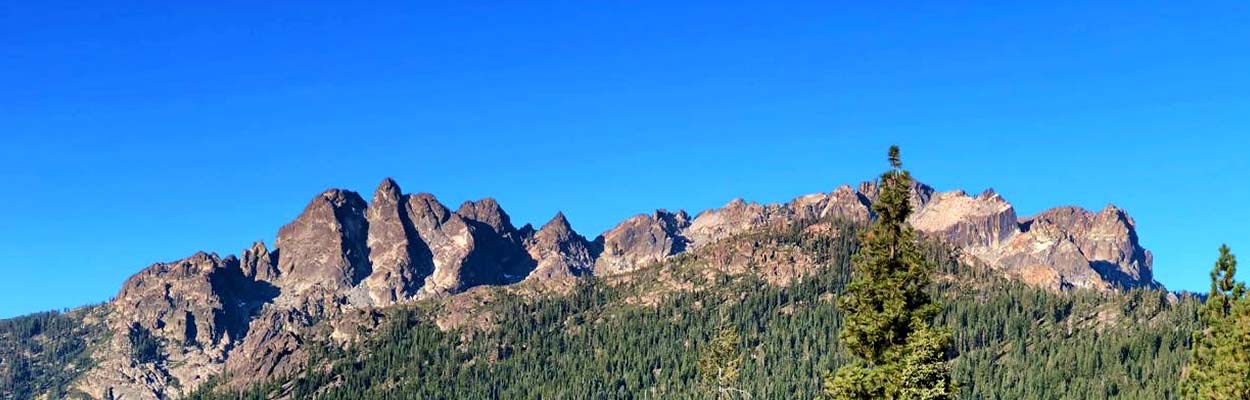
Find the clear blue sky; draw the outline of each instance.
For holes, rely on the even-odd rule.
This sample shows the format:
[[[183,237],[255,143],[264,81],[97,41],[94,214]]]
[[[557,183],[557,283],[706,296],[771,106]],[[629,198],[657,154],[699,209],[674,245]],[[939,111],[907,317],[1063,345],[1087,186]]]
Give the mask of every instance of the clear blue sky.
[[[913,173],[942,190],[996,188],[1025,216],[1055,205],[1073,204],[1096,209],[1115,202],[1136,218],[1142,242],[1155,253],[1157,277],[1170,288],[1203,290],[1218,244],[1226,242],[1250,261],[1250,162],[1250,6],[1246,2],[1144,3],[1035,2],[1031,5],[799,3],[780,5],[669,2],[539,3],[460,1],[355,6],[342,2],[132,2],[17,2],[0,4],[0,195],[4,200],[0,237],[0,317],[108,300],[127,276],[154,262],[178,259],[199,250],[233,254],[257,239],[269,242],[316,192],[337,186],[369,193],[384,176],[394,176],[407,192],[432,192],[452,207],[465,199],[496,196],[517,222],[540,224],[562,209],[580,232],[592,237],[629,215],[660,207],[695,211],[720,205],[735,197],[771,203],[869,178],[882,169],[884,148],[898,142]]]

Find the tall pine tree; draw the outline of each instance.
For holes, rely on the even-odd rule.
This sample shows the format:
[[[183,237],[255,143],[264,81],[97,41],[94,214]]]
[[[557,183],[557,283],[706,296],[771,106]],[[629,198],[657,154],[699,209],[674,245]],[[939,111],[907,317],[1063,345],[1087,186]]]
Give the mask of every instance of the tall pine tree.
[[[913,178],[902,166],[897,145],[889,149],[890,169],[880,177],[878,195],[871,206],[877,218],[862,237],[862,247],[853,259],[851,281],[838,302],[846,318],[839,338],[849,352],[858,359],[825,378],[825,395],[835,399],[953,399],[954,387],[949,372],[947,353],[951,346],[951,333],[932,327],[932,321],[942,308],[925,293],[935,266],[923,256],[914,231],[906,221],[911,212],[910,193]]]
[[[721,326],[717,334],[704,348],[698,362],[699,380],[705,395],[708,399],[725,400],[750,397],[747,393],[738,387],[743,359],[739,351],[740,339],[736,329],[722,316]]]
[[[1211,281],[1210,293],[1200,312],[1200,319],[1206,327],[1203,331],[1195,333],[1189,366],[1186,370],[1182,386],[1185,397],[1195,399],[1250,399],[1250,301],[1244,283],[1235,281],[1236,259],[1225,244],[1220,249],[1220,255],[1210,275]]]

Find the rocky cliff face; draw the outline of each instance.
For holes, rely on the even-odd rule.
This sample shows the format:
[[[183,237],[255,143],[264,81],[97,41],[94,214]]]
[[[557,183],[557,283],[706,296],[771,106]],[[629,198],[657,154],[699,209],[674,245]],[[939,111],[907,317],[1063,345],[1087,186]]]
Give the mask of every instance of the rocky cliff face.
[[[258,241],[253,243],[251,247],[241,252],[240,258],[240,262],[243,274],[246,278],[258,281],[271,282],[278,277],[278,273],[277,266],[273,255],[262,241]]]
[[[1014,208],[991,189],[975,197],[969,196],[963,191],[944,192],[933,195],[922,209],[912,215],[910,222],[915,228],[941,238],[949,243],[964,247],[993,247],[997,246],[1020,231]]]
[[[112,310],[108,323],[114,333],[104,352],[97,352],[99,366],[80,379],[77,388],[98,398],[146,398],[170,396],[175,397],[183,393],[179,388],[190,388],[221,372],[223,364],[230,353],[249,334],[249,321],[256,312],[276,295],[276,289],[267,283],[255,280],[256,269],[247,274],[239,259],[232,256],[224,258],[201,252],[182,260],[152,265],[128,279],[109,306]],[[157,358],[154,362],[138,363],[133,359],[136,349],[133,336],[150,337],[163,345],[160,354],[145,356]],[[246,251],[253,268],[260,263],[254,246]]]
[[[974,198],[961,191],[937,193],[911,219],[912,225],[919,230],[961,247],[965,255],[1034,284],[1061,290],[1073,287],[1107,289],[1139,287],[1159,287],[1151,272],[1152,255],[1138,243],[1133,220],[1120,209],[1110,206],[1097,213],[1074,207],[1057,207],[1025,219],[1018,219],[1011,204],[990,189]]]
[[[536,261],[536,266],[526,279],[543,281],[572,278],[590,274],[594,267],[594,260],[590,244],[580,235],[574,232],[563,213],[557,213],[553,218],[525,241],[525,247],[530,257]]]
[[[76,383],[79,389],[97,396],[141,399],[177,397],[212,376],[226,371],[232,385],[296,370],[307,357],[302,346],[309,338],[325,336],[325,326],[338,339],[338,320],[369,317],[370,309],[422,298],[450,296],[480,285],[502,285],[526,280],[542,290],[568,286],[579,277],[620,275],[695,249],[714,268],[747,271],[766,263],[774,269],[757,272],[782,282],[802,270],[814,262],[796,248],[784,251],[747,248],[748,242],[716,247],[727,238],[763,228],[838,218],[866,223],[874,217],[870,205],[878,190],[875,182],[841,186],[828,193],[809,194],[780,204],[752,204],[739,199],[691,218],[685,211],[661,211],[633,216],[589,242],[575,231],[561,212],[536,231],[529,224],[518,229],[494,198],[466,202],[453,212],[428,193],[405,194],[391,178],[378,185],[369,203],[352,191],[332,189],[315,196],[295,220],[279,230],[274,250],[258,241],[235,257],[200,253],[183,260],[153,265],[130,278],[109,306],[114,337],[95,368]],[[962,248],[967,261],[983,263],[1031,283],[1057,289],[1080,287],[1104,290],[1157,285],[1151,273],[1151,254],[1139,245],[1133,220],[1113,205],[1097,213],[1069,206],[1052,209],[1031,217],[1019,218],[1010,202],[991,190],[972,197],[963,191],[939,193],[918,182],[912,187],[913,225],[919,231]],[[137,328],[160,340],[160,359],[136,362],[128,333]]]
[[[525,278],[535,268],[535,262],[529,255],[523,246],[524,238],[512,224],[510,218],[493,198],[486,198],[481,200],[464,202],[456,213],[470,223],[475,242],[479,244],[477,250],[468,261],[484,275],[474,284],[504,284],[513,283]]]
[[[649,215],[640,214],[630,218],[608,231],[596,239],[596,246],[600,254],[595,264],[595,274],[614,274],[628,272],[658,261],[685,250],[688,240],[681,232],[690,226],[688,215],[683,211],[674,214],[664,210],[658,210]]]
[[[299,217],[279,230],[275,246],[280,250],[277,266],[279,276],[277,281],[285,293],[295,294],[318,289],[332,293],[353,287],[371,273],[366,239],[369,231],[368,222],[365,216],[366,203],[357,193],[333,188],[322,193],[309,203]]]
[[[387,305],[411,298],[416,295],[424,279],[432,273],[433,267],[428,248],[417,233],[406,209],[407,199],[396,182],[387,177],[377,188],[367,210],[368,233],[367,244],[372,273],[366,279],[370,299],[374,305]]]
[[[1036,216],[1021,220],[1020,232],[994,251],[989,251],[985,258],[993,264],[1007,268],[1035,270],[1045,267],[1057,273],[1057,277],[1038,283],[1063,288],[1071,286],[1101,289],[1139,287],[1158,287],[1152,276],[1152,255],[1138,244],[1134,221],[1121,210],[1113,206],[1108,206],[1098,213],[1074,207],[1062,207],[1048,210]]]

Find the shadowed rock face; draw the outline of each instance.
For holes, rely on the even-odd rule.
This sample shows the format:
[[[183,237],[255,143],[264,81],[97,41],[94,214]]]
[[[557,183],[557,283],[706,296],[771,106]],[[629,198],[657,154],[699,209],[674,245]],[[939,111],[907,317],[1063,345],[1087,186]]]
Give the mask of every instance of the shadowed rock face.
[[[478,284],[502,284],[513,283],[525,278],[535,267],[535,262],[526,251],[523,244],[524,239],[511,223],[510,218],[493,198],[486,198],[478,201],[471,201],[463,203],[456,213],[468,222],[478,247],[466,262],[474,264],[476,268],[486,270],[486,274],[495,276],[474,283]]]
[[[466,268],[465,262],[477,245],[468,222],[448,209],[432,195],[425,193],[408,196],[406,211],[419,237],[429,250],[433,267],[432,273],[424,282],[422,292],[428,294],[449,294],[463,289],[482,279],[486,272]]]
[[[239,268],[238,260],[233,258],[223,260],[214,255],[201,252],[183,260],[155,264],[128,279],[114,301],[122,325],[138,324],[159,337],[190,346],[227,348],[233,341],[243,336],[249,311],[249,304],[256,294],[251,292],[247,279]]]
[[[180,382],[186,390],[197,386],[212,376],[221,372],[223,362],[249,334],[250,321],[257,312],[277,295],[277,289],[266,282],[254,280],[256,273],[246,274],[240,260],[232,256],[222,259],[216,255],[201,252],[182,260],[155,264],[129,278],[109,306],[112,311],[108,321],[114,336],[95,356],[98,365],[74,383],[77,388],[102,399],[109,394],[123,398],[140,398],[177,397],[184,393],[171,386],[171,382]],[[133,346],[129,338],[131,331],[141,331],[164,343],[156,364],[135,363],[130,356]],[[255,246],[244,253],[255,253]]]
[[[387,305],[410,298],[416,295],[426,277],[432,273],[434,267],[428,247],[417,233],[406,209],[407,197],[403,195],[399,186],[388,177],[378,187],[367,210],[369,259],[372,273],[366,280],[369,296],[373,305]]]
[[[302,344],[317,336],[319,327],[383,306],[421,297],[452,295],[480,285],[504,285],[524,279],[544,283],[539,290],[557,290],[580,276],[622,274],[697,248],[714,268],[747,271],[767,264],[771,269],[755,271],[778,281],[788,280],[813,262],[796,249],[783,252],[756,250],[745,242],[720,247],[726,238],[767,227],[838,218],[868,223],[874,217],[870,205],[878,190],[874,181],[798,197],[787,203],[759,204],[736,200],[691,218],[684,211],[641,214],[627,219],[590,242],[573,230],[561,212],[536,231],[529,225],[517,230],[498,202],[490,198],[463,203],[454,213],[430,194],[405,194],[391,178],[381,182],[368,204],[354,192],[332,188],[316,196],[295,220],[279,230],[273,251],[258,241],[236,257],[198,253],[184,260],[152,265],[129,279],[110,305],[113,339],[97,358],[97,365],[73,386],[101,398],[108,393],[143,399],[179,397],[216,373],[229,372],[229,385],[241,386],[259,379],[294,372],[308,359]],[[1151,254],[1139,245],[1133,220],[1113,205],[1097,213],[1074,207],[1059,207],[1020,220],[1011,204],[991,190],[972,197],[962,191],[940,193],[918,182],[912,186],[912,225],[919,231],[960,247],[970,261],[982,262],[1032,284],[1060,289],[1075,287],[1102,289],[1154,286]],[[163,362],[146,364],[130,361],[127,331],[136,326],[163,340]]]

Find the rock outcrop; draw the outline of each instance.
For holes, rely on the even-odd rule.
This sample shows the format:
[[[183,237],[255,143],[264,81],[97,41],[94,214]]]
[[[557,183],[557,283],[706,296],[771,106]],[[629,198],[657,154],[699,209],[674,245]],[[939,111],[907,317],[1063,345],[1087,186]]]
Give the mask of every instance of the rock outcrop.
[[[240,261],[242,272],[246,278],[261,281],[270,282],[277,278],[278,274],[276,258],[268,249],[263,241],[256,241],[248,248],[241,252]]]
[[[1059,287],[1064,288],[1071,286],[1100,289],[1144,287],[1159,287],[1152,274],[1152,255],[1138,243],[1134,221],[1121,210],[1112,205],[1097,213],[1074,207],[1062,207],[1051,209],[1032,217],[1021,220],[1019,234],[1007,241],[999,248],[982,257],[993,265],[1009,269],[1034,269],[1043,266],[1057,273]]]
[[[249,333],[229,355],[224,367],[231,385],[241,387],[270,377],[287,375],[302,366],[307,356],[302,345],[306,340],[307,330],[314,322],[309,315],[297,309],[278,307],[267,307],[249,323]]]
[[[573,278],[590,274],[594,267],[594,259],[591,252],[589,243],[580,235],[575,233],[563,213],[557,213],[551,220],[525,241],[525,247],[530,257],[536,261],[536,266],[526,279],[533,280],[549,280]]]
[[[731,236],[740,233],[753,230],[792,219],[793,210],[785,205],[779,204],[764,205],[756,203],[748,203],[739,198],[733,200],[721,208],[705,211],[699,214],[695,218],[682,233],[695,246],[705,245]]]
[[[366,203],[357,193],[338,189],[330,189],[314,198],[296,219],[279,230],[275,246],[280,250],[277,285],[282,287],[284,295],[306,292],[315,288],[330,292],[341,292],[353,287],[371,273],[366,239],[369,229],[365,215]]]
[[[424,280],[433,270],[432,259],[429,255],[429,249],[417,234],[406,208],[407,199],[396,182],[388,177],[378,186],[367,209],[368,234],[367,243],[372,272],[365,280],[371,302],[375,305],[389,305],[415,296]]]
[[[842,185],[830,193],[816,193],[798,197],[789,202],[786,206],[793,212],[793,221],[814,221],[829,218],[841,218],[862,223],[868,222],[872,217],[869,200],[866,196],[847,185]]]
[[[683,211],[672,213],[665,210],[658,210],[649,215],[640,214],[628,219],[597,238],[595,242],[599,252],[595,265],[595,274],[613,274],[627,272],[643,267],[685,250],[688,240],[681,232],[690,226],[688,215]]]
[[[975,197],[968,196],[964,191],[956,191],[934,194],[923,208],[913,214],[909,222],[917,229],[939,237],[950,243],[964,247],[995,247],[1020,231],[1014,207],[990,189]]]
[[[220,371],[229,353],[249,334],[249,322],[261,307],[276,296],[276,289],[267,283],[255,280],[255,272],[247,275],[239,259],[232,256],[221,258],[214,254],[200,252],[183,260],[154,264],[128,279],[110,305],[109,327],[114,333],[107,345],[110,351],[98,352],[97,367],[77,383],[78,389],[101,398],[110,395],[121,398],[177,397],[182,394],[171,382],[178,382],[185,388],[195,387]],[[142,350],[136,338],[147,337],[161,345],[158,350]],[[252,266],[259,265],[260,256],[253,256]],[[135,357],[145,358],[147,363],[135,363]],[[254,246],[244,254],[253,254],[258,250]]]
[[[453,293],[486,282],[491,282],[499,280],[492,275],[498,271],[496,267],[469,263],[469,257],[478,245],[469,222],[440,203],[433,195],[422,193],[408,196],[407,211],[417,233],[429,249],[433,268],[432,273],[425,281],[421,290],[423,295],[441,295]]]
[[[798,222],[811,222],[827,219],[837,218],[866,224],[872,217],[869,199],[864,193],[856,191],[848,185],[843,185],[828,193],[816,193],[798,197],[787,203],[766,205],[755,203],[748,203],[738,198],[720,208],[701,212],[681,234],[689,238],[692,247],[698,247],[719,241],[737,234],[748,232],[770,226],[776,227]]]
[[[218,256],[201,252],[185,259],[169,263],[158,263],[129,278],[114,301],[118,314],[124,325],[137,324],[156,336],[187,346],[217,349],[220,354],[234,339],[241,338],[249,312],[247,308],[249,292],[237,259],[222,260]]]
[[[1076,287],[1103,289],[1140,287],[1158,287],[1151,273],[1152,256],[1138,242],[1133,221],[1120,209],[1110,206],[1097,214],[1077,207],[1057,207],[1025,219],[1018,219],[1012,205],[991,189],[974,197],[960,191],[934,194],[909,221],[919,230],[962,248],[965,255],[1031,283],[1056,289]]]

